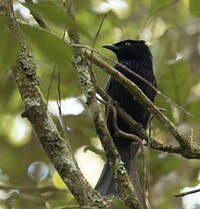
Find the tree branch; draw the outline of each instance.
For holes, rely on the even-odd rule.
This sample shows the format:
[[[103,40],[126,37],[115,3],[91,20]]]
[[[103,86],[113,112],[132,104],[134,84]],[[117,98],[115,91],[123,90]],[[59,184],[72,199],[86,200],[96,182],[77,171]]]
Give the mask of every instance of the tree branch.
[[[54,192],[59,192],[59,191],[63,192],[67,192],[69,190],[65,189],[57,189],[56,187],[52,186],[35,187],[24,187],[10,186],[0,185],[0,190],[4,190],[6,191],[13,190],[17,190],[23,193],[39,193]]]
[[[42,19],[40,15],[35,13],[34,11],[30,10],[30,13],[41,28],[48,30],[49,30],[48,26],[44,20]],[[33,4],[33,1],[31,0],[26,0],[24,1],[28,4]]]
[[[193,190],[186,192],[185,192],[178,194],[174,195],[175,198],[183,197],[188,195],[191,194],[197,193],[200,192],[200,189],[195,189],[197,190]]]
[[[22,99],[25,111],[23,114],[23,117],[27,117],[31,123],[34,128],[42,146],[51,161],[57,170],[63,180],[80,205],[87,205],[92,207],[94,206],[98,208],[108,208],[108,204],[88,183],[85,179],[80,171],[73,155],[70,151],[71,149],[64,139],[60,136],[56,126],[53,121],[50,115],[46,109],[46,104],[41,93],[38,85],[39,83],[36,76],[36,67],[33,61],[33,58],[29,50],[25,47],[23,42],[20,37],[18,26],[16,21],[12,6],[13,4],[12,0],[0,0],[0,16],[7,17],[8,21],[8,28],[14,35],[15,33],[20,41],[21,45],[20,57],[19,55],[16,66],[13,70],[13,74]]]
[[[161,151],[165,151],[165,152],[181,154],[181,147],[176,145],[165,145],[152,138],[149,137],[145,129],[141,126],[130,116],[118,105],[116,105],[112,98],[98,85],[96,86],[97,92],[106,102],[110,102],[113,105],[115,105],[115,107],[118,113],[127,123],[127,125],[129,125],[131,129],[135,130],[139,137],[145,140],[147,143],[146,145],[154,149]]]
[[[141,127],[124,111],[120,107],[116,107],[118,114],[130,123],[129,125],[135,130],[136,130],[140,137],[144,139],[148,142],[148,146],[152,148],[160,151],[164,151],[170,153],[175,153],[180,154],[184,157],[190,159],[195,159],[200,158],[199,154],[200,150],[200,147],[196,144],[189,142],[189,149],[184,148],[185,146],[170,145],[166,145],[159,142],[154,139],[148,137],[148,135],[145,130]],[[37,22],[37,18],[41,20],[38,22],[39,26],[45,29],[49,30],[50,29],[43,24],[39,23],[44,22],[42,18],[41,17],[34,14],[34,16],[33,16],[36,20]],[[79,41],[77,43],[73,44],[72,45],[72,46],[77,47],[81,47],[94,51],[99,55],[99,52],[95,51],[94,49],[90,49],[90,48],[86,46],[81,45],[80,46]],[[73,40],[78,40],[78,38],[76,37],[75,28],[71,28],[70,30],[70,34],[74,37]],[[102,98],[104,95],[104,99],[106,102],[105,95],[106,93],[99,89],[100,87],[96,90],[101,96]],[[169,102],[174,105],[179,109],[180,109],[185,112],[192,117],[195,117],[179,106],[173,103],[174,102]],[[163,96],[166,99],[172,101],[168,97],[164,95],[158,90],[156,91]],[[69,8],[71,3],[67,2],[68,3],[65,3]],[[126,70],[130,70],[126,68],[128,67],[122,65]],[[72,14],[74,11],[70,13],[73,19],[74,18]],[[25,0],[28,1],[32,1],[30,0]],[[108,94],[106,97],[109,96]],[[92,59],[91,62],[92,64]],[[115,64],[117,63],[116,61]]]
[[[158,119],[163,125],[174,137],[180,145],[182,149],[182,153],[181,151],[182,156],[186,157],[187,158],[200,158],[200,148],[196,143],[192,142],[184,137],[183,135],[174,125],[160,110],[157,106],[153,104],[135,84],[128,79],[122,74],[114,68],[96,56],[90,56],[90,53],[86,52],[85,51],[85,56],[96,65],[98,66],[106,72],[110,74],[113,78],[120,82],[123,86],[129,90],[129,91],[137,101],[144,105],[151,113],[155,114]]]
[[[92,69],[90,69],[85,58],[84,51],[80,48],[76,49],[75,57],[73,60],[73,64],[78,73],[78,75],[81,87],[87,99],[87,104],[89,109],[92,114],[93,119],[96,131],[100,139],[105,151],[115,178],[117,183],[120,194],[125,203],[126,207],[133,209],[137,209],[142,208],[137,198],[132,185],[129,177],[124,167],[119,154],[114,144],[111,136],[105,122],[99,105],[96,98],[95,84],[93,83],[94,79],[92,77],[93,73],[91,73]],[[68,33],[71,43],[79,44],[79,32],[68,27]],[[74,11],[73,5],[71,0],[65,0],[65,8],[68,14],[75,20]],[[91,58],[91,53],[90,56]]]

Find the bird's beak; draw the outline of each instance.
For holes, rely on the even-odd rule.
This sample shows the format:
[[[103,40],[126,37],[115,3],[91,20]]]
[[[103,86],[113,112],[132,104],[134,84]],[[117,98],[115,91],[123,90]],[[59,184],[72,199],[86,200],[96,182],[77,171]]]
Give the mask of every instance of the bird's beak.
[[[117,46],[113,44],[106,44],[101,47],[114,51],[118,50],[118,46]]]

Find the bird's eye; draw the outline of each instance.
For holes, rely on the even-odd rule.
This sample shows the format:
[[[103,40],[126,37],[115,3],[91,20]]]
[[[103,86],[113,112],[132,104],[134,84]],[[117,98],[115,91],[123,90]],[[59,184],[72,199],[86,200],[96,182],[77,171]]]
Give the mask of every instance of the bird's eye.
[[[130,46],[132,44],[129,42],[125,42],[126,47],[127,46]]]

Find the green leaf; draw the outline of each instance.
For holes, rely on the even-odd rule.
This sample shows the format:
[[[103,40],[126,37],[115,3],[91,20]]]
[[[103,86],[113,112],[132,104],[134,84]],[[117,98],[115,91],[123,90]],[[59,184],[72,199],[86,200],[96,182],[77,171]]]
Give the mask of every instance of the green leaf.
[[[165,68],[160,76],[159,75],[158,87],[161,91],[163,93],[169,97],[172,101],[179,105],[184,106],[187,101],[189,94],[191,86],[189,71],[190,70],[189,65],[186,61],[182,60],[179,61],[172,64],[168,64],[163,66]],[[160,96],[156,96],[156,105],[167,110],[167,111],[163,113],[172,121],[174,121],[171,105],[167,102],[166,103],[165,99]]]
[[[30,2],[22,3],[22,4],[35,14],[40,15],[48,21],[58,27],[60,27],[64,28],[66,24],[72,24],[72,22],[70,18],[65,12],[63,8],[58,3],[51,1],[45,1],[43,2],[36,3]]]
[[[77,149],[77,148],[86,144],[90,144],[90,141],[92,137],[96,136],[96,134],[89,112],[85,111],[84,112],[78,115],[67,115],[63,117],[64,119],[64,123],[72,129],[70,133],[71,135],[72,140],[70,140],[71,145],[73,149]]]
[[[76,72],[72,66],[68,65],[65,69],[61,69],[60,72],[60,81],[59,79],[60,85],[59,85],[61,97],[62,99],[68,97],[74,97],[78,96],[82,93],[80,87],[77,77],[77,73]],[[42,87],[44,96],[45,96],[46,99],[47,97],[49,86],[50,81],[52,76],[53,68],[50,64],[46,63],[45,65],[44,63],[39,65],[38,66],[38,70],[40,77],[40,83]],[[56,100],[57,96],[58,88],[58,70],[56,70],[54,75],[53,78],[50,91],[49,94],[49,100]],[[36,62],[37,64],[37,59]]]
[[[160,10],[170,5],[172,5],[170,4],[177,2],[174,0],[152,0],[151,4],[150,13],[152,15],[159,11]]]
[[[180,105],[184,105],[189,95],[190,88],[189,75],[189,65],[186,61],[182,60],[179,61],[174,63],[167,66],[167,68],[163,74],[161,79],[162,81],[162,83],[158,84],[163,87],[161,88],[165,91],[162,93],[164,93],[169,97],[176,103]]]
[[[37,3],[30,2],[22,3],[24,7],[25,6],[26,7],[33,13],[40,16],[45,20],[43,21],[47,21],[48,25],[51,24],[58,28],[63,29],[63,30],[69,26],[70,24],[70,27],[76,29],[84,35],[88,37],[90,37],[90,36],[87,30],[75,21],[74,20],[72,16],[68,15],[67,14],[64,9],[62,5],[57,1],[46,1]]]
[[[174,118],[173,117],[171,105],[167,102],[166,103],[165,99],[160,96],[157,95],[155,99],[155,102],[154,102],[157,106],[166,110],[166,111],[163,112],[165,116],[166,115],[172,122],[174,122]],[[164,128],[163,126],[157,118],[155,116],[154,121],[155,124],[157,125],[155,126],[163,129]],[[161,92],[165,93],[164,91]]]
[[[174,155],[169,154],[167,153],[151,150],[150,153],[150,162],[153,162],[153,164],[150,164],[150,171],[152,175],[152,183],[156,182],[161,177],[176,169],[177,168],[181,165],[181,160]]]
[[[200,101],[199,99],[194,101],[193,101],[188,105],[187,110],[196,117],[199,118],[200,118],[200,113],[199,109],[200,105]],[[192,121],[190,120],[194,121],[199,124],[200,122],[200,121],[192,118],[186,115],[184,115],[185,122],[186,121]]]
[[[23,34],[30,40],[32,44],[34,44],[45,57],[46,58],[50,61],[55,63],[55,64],[63,66],[67,66],[69,64],[71,56],[72,56],[72,50],[67,44],[65,41],[53,34],[44,30],[40,29],[39,28],[24,24],[22,24],[21,27]]]
[[[0,57],[0,71],[11,68],[15,65],[17,56],[18,55],[19,47],[20,46],[18,40],[16,36],[8,30],[8,23],[6,19],[4,18],[0,18]]]
[[[195,15],[200,16],[200,1],[198,0],[190,0],[190,9],[191,13]]]

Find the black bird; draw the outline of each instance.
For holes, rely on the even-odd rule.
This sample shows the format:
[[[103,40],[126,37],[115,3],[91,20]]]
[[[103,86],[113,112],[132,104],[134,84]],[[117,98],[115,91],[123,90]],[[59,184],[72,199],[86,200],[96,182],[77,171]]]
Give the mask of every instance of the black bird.
[[[143,40],[126,40],[113,44],[109,44],[103,45],[103,47],[112,51],[116,54],[119,63],[124,65],[132,71],[138,74],[149,82],[156,87],[156,80],[153,73],[152,58],[151,52],[148,47]],[[150,114],[146,107],[145,107],[134,99],[130,92],[117,81],[110,77],[107,84],[106,91],[112,98],[115,101],[136,121],[143,126],[146,130],[148,125]],[[123,161],[128,174],[130,174],[130,170],[131,156],[136,155],[137,152],[140,146],[135,144],[134,152],[131,148],[131,144],[133,142],[129,139],[117,136],[115,130],[113,126],[113,119],[111,110],[107,110],[107,125],[111,135]],[[104,196],[110,195],[114,195],[119,198],[120,198],[115,181],[113,177],[112,172],[108,163],[106,162],[103,170],[99,180],[95,188]],[[156,91],[148,84],[117,64],[114,68],[117,70],[137,85],[149,99],[153,102],[156,95]],[[119,129],[125,132],[130,133],[137,135],[136,131],[132,130],[126,122],[117,114],[117,122]],[[141,190],[135,193],[142,193],[142,189],[135,188],[138,185],[134,185],[134,179],[133,181],[133,185],[136,190]],[[140,197],[138,197],[140,201],[144,201]],[[137,171],[134,171],[136,176],[137,179]]]

